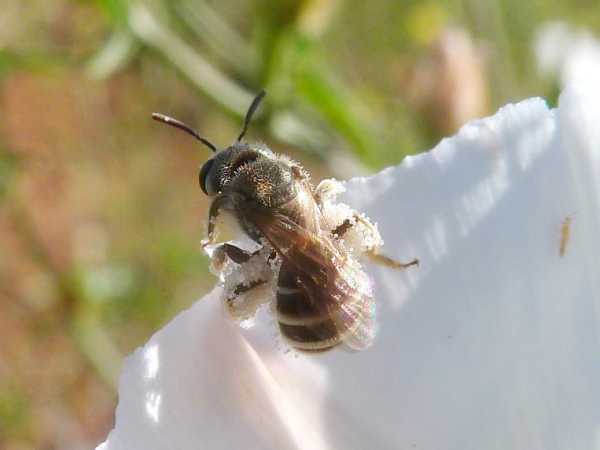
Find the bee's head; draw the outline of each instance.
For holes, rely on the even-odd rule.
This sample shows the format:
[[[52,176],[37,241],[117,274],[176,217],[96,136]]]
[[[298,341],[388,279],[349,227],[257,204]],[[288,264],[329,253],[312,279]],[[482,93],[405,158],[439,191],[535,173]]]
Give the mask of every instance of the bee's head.
[[[238,141],[224,150],[218,152],[210,159],[203,164],[199,173],[199,182],[203,192],[209,196],[213,196],[223,191],[223,189],[243,166],[262,158],[273,158],[272,152],[264,146],[253,144],[249,144]]]
[[[216,154],[204,163],[199,172],[199,183],[203,192],[209,196],[213,196],[222,191],[224,186],[228,184],[239,168],[262,157],[272,157],[272,153],[265,147],[257,145],[250,145],[242,142],[252,117],[266,93],[264,89],[255,97],[246,114],[242,131],[234,144],[219,152],[214,144],[201,136],[189,126],[173,118],[157,113],[151,114],[154,119],[186,131],[212,150]]]

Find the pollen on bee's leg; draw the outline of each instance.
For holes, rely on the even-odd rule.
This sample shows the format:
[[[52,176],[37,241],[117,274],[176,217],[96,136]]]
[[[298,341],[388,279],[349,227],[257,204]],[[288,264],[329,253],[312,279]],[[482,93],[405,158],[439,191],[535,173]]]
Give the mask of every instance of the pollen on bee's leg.
[[[270,283],[266,280],[261,279],[247,283],[238,285],[224,298],[226,308],[231,318],[238,322],[242,322],[252,318],[256,313],[259,306],[269,299],[267,293],[270,288]]]
[[[210,254],[203,243],[203,248],[208,255],[209,253],[210,259],[209,271],[214,274],[218,276],[223,270],[227,261],[226,262],[226,257],[224,249],[220,246],[213,250]]]
[[[319,204],[323,204],[329,202],[333,202],[337,196],[345,191],[345,187],[338,181],[334,179],[326,179],[321,181],[318,185],[315,190],[315,199]]]

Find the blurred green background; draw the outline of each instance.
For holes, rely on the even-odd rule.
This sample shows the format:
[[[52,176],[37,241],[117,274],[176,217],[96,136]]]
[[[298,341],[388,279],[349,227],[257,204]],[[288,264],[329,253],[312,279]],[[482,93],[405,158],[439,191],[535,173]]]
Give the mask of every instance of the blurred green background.
[[[198,245],[205,233],[207,202],[197,183],[197,169],[209,156],[209,150],[183,133],[150,120],[151,111],[163,112],[189,123],[220,147],[230,144],[239,132],[242,118],[254,94],[264,87],[269,93],[250,130],[248,140],[265,140],[273,150],[288,153],[306,165],[317,180],[327,175],[345,178],[399,163],[405,155],[427,150],[468,120],[490,114],[505,103],[540,94],[555,103],[558,91],[556,82],[539,77],[531,47],[537,26],[555,18],[596,31],[600,26],[600,9],[596,0],[563,2],[558,0],[449,0],[445,1],[257,0],[139,0],[3,0],[0,16],[0,364],[0,449],[89,449],[103,440],[112,426],[119,370],[123,357],[145,342],[154,331],[216,284]]]

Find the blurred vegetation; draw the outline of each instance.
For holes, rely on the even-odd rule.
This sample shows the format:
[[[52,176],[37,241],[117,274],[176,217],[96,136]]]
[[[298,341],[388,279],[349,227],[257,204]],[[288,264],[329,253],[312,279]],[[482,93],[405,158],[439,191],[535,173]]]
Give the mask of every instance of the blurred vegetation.
[[[405,155],[426,150],[469,119],[489,114],[503,104],[538,94],[556,102],[557,83],[538,77],[531,44],[538,25],[557,19],[599,30],[600,8],[596,1],[447,0],[443,1],[259,0],[131,0],[3,0],[0,36],[0,279],[0,449],[88,449],[101,441],[112,426],[118,372],[124,355],[145,342],[151,333],[215,285],[198,244],[204,233],[207,202],[197,184],[197,168],[210,154],[186,135],[150,121],[150,112],[160,111],[190,123],[219,146],[227,146],[238,133],[242,117],[254,94],[264,87],[269,93],[248,137],[264,139],[275,150],[292,154],[312,171],[315,178],[363,174],[400,162]]]

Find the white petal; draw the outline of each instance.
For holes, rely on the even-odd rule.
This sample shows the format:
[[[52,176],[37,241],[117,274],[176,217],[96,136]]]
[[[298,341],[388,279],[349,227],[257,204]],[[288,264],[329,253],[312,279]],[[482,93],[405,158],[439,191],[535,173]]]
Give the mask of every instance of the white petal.
[[[600,273],[597,262],[600,246],[600,94],[572,89],[562,94],[558,110],[548,110],[542,99],[534,99],[507,106],[490,118],[469,123],[455,137],[442,141],[433,151],[409,159],[372,177],[348,181],[343,200],[378,222],[387,255],[406,261],[419,257],[421,267],[399,272],[384,268],[368,267],[375,280],[378,306],[379,333],[373,348],[357,353],[334,351],[320,355],[299,355],[283,351],[268,307],[260,310],[254,327],[245,331],[225,320],[215,290],[154,335],[148,343],[127,359],[121,380],[116,425],[101,449],[396,449],[591,449],[600,447]],[[561,239],[565,239],[564,220],[571,217],[568,239],[560,255]]]

